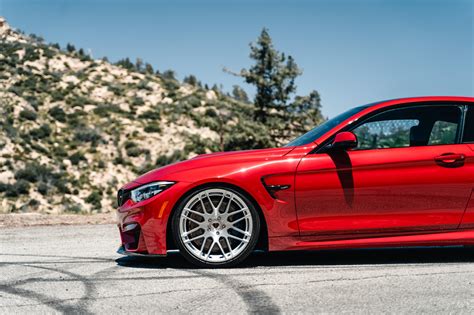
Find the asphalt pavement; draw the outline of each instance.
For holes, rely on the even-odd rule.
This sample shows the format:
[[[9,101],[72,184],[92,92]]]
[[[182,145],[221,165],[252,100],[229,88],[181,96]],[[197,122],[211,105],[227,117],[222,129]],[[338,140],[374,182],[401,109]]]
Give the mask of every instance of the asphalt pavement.
[[[114,225],[89,225],[85,226],[54,226],[15,228],[2,228],[0,235],[0,314],[35,313],[47,313],[116,314],[137,312],[146,313],[202,313],[206,314],[253,313],[354,313],[359,314],[398,313],[453,313],[474,314],[474,249],[452,248],[369,250],[350,250],[278,253],[254,253],[243,266],[230,269],[195,269],[176,252],[165,258],[148,259],[124,257],[116,254],[119,235]]]

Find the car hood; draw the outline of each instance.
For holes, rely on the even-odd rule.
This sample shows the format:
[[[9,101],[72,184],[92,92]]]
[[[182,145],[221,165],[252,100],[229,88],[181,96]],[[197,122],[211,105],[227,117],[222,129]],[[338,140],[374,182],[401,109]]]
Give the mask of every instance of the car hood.
[[[291,151],[294,147],[284,147],[282,148],[263,149],[239,151],[225,152],[221,152],[199,155],[191,159],[172,164],[153,170],[135,179],[134,182],[138,184],[144,184],[158,180],[171,180],[168,175],[175,173],[181,172],[197,168],[220,165],[245,162],[271,159],[280,157],[285,155]]]

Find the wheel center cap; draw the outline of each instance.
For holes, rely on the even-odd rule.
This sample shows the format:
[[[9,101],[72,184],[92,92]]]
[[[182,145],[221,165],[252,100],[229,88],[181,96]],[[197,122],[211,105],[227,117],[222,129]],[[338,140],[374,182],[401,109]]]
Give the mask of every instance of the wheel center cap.
[[[217,229],[221,226],[220,225],[218,222],[214,222],[213,224],[212,222],[212,226],[216,229]]]

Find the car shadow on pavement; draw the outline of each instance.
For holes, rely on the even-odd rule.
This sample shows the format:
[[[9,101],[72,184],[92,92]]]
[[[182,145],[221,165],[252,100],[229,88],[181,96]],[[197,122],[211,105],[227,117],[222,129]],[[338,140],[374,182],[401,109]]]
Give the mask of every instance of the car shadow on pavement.
[[[327,266],[350,265],[373,265],[396,264],[421,264],[474,262],[474,248],[454,247],[438,247],[434,248],[406,248],[384,249],[362,249],[340,250],[302,251],[278,252],[254,252],[241,264],[234,268],[244,268],[282,266]],[[167,257],[154,258],[140,257],[122,257],[117,259],[116,263],[120,266],[126,267],[160,269],[164,268],[185,269],[198,269],[195,266],[189,263],[177,252],[170,252]]]

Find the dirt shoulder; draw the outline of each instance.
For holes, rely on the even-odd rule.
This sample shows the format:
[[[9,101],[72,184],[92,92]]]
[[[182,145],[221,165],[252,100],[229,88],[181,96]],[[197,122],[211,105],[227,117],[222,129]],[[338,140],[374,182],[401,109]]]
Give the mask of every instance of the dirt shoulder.
[[[50,225],[76,225],[99,224],[108,224],[115,223],[115,213],[106,213],[90,215],[69,215],[64,214],[58,215],[57,214],[53,215],[33,213],[16,213],[14,214],[0,214],[0,228],[19,227]]]

